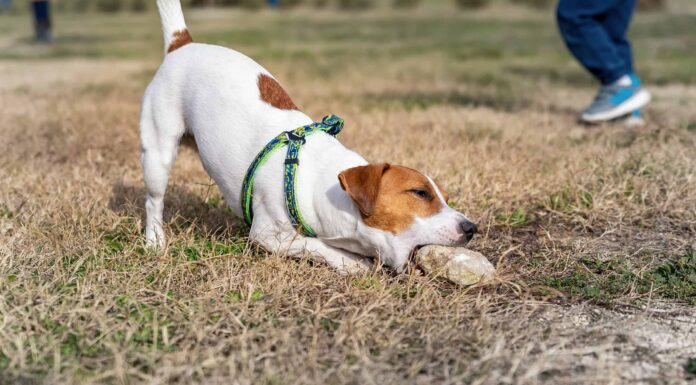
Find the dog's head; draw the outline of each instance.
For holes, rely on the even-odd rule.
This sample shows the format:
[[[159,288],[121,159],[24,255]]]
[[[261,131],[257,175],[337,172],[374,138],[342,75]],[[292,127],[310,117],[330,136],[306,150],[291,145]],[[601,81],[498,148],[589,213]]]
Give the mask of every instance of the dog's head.
[[[400,271],[406,267],[410,255],[417,247],[430,244],[449,246],[462,246],[468,243],[477,231],[477,227],[463,214],[449,207],[447,201],[449,196],[432,179],[413,169],[386,164],[371,164],[344,170],[338,177],[341,186],[357,206],[365,225],[375,230],[374,235],[369,237],[384,263]]]

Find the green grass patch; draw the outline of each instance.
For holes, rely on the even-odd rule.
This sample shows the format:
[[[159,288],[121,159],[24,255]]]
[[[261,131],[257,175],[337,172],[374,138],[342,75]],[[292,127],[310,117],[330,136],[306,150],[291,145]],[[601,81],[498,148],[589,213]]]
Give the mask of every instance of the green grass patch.
[[[592,193],[588,191],[575,191],[568,189],[551,194],[547,203],[547,208],[553,211],[565,213],[570,213],[581,210],[591,209],[594,202],[594,198]]]
[[[0,204],[0,219],[4,218],[7,219],[12,219],[14,215],[12,211],[4,204]]]
[[[173,335],[177,328],[164,316],[160,315],[159,308],[162,304],[158,301],[148,304],[140,302],[127,295],[121,295],[114,298],[114,306],[111,311],[113,316],[118,319],[122,320],[123,325],[127,326],[128,332],[122,331],[118,331],[112,336],[115,341],[120,343],[150,348],[155,347],[159,350],[168,351],[172,351],[177,348],[170,344],[165,344],[165,332],[168,335]],[[152,325],[157,324],[157,329]]]
[[[690,357],[687,361],[686,367],[685,368],[687,372],[692,374],[696,374],[696,357]]]
[[[353,287],[364,290],[378,290],[382,288],[382,285],[380,281],[373,277],[370,276],[362,278],[353,280],[352,283]]]
[[[621,297],[629,296],[643,299],[652,296],[677,300],[692,304],[696,304],[696,252],[690,250],[683,255],[669,259],[657,265],[645,272],[641,272],[624,261],[615,259],[605,260],[598,258],[583,258],[575,264],[573,270],[565,275],[547,278],[544,283],[548,286],[558,290],[572,297],[602,303],[609,303]]]
[[[508,213],[502,214],[497,217],[497,220],[503,224],[508,226],[515,227],[523,226],[531,223],[532,219],[531,215],[523,208],[518,208],[513,211]]]

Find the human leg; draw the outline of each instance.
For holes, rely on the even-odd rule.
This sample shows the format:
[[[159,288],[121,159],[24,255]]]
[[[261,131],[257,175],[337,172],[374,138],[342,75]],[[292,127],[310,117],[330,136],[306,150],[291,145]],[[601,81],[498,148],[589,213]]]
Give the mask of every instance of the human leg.
[[[564,41],[570,51],[576,59],[604,85],[610,84],[622,76],[626,66],[623,55],[618,50],[611,36],[602,22],[613,9],[615,5],[626,0],[607,0],[603,1],[589,0],[560,0],[557,9],[557,16],[558,26]]]

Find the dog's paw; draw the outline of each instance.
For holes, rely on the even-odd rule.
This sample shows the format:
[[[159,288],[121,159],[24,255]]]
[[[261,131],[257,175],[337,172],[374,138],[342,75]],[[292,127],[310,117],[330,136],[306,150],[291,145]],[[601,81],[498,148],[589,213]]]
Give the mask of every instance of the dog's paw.
[[[337,271],[343,275],[348,275],[357,274],[362,272],[366,272],[372,269],[374,265],[370,259],[361,257],[356,257],[352,258],[343,258],[342,262],[339,266],[334,266],[337,270]]]
[[[155,229],[146,229],[146,247],[152,249],[160,249],[164,246],[165,242],[165,237],[164,233],[161,229],[158,231]]]

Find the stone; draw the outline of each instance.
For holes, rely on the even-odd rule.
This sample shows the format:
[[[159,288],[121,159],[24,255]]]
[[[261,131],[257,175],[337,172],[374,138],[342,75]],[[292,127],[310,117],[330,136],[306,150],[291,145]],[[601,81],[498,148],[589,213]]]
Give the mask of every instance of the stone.
[[[419,249],[416,255],[416,263],[424,270],[426,274],[433,275],[444,278],[452,282],[463,286],[467,286],[488,281],[492,278],[495,272],[495,267],[488,260],[485,256],[480,253],[461,247],[452,247],[431,245],[427,245]]]

